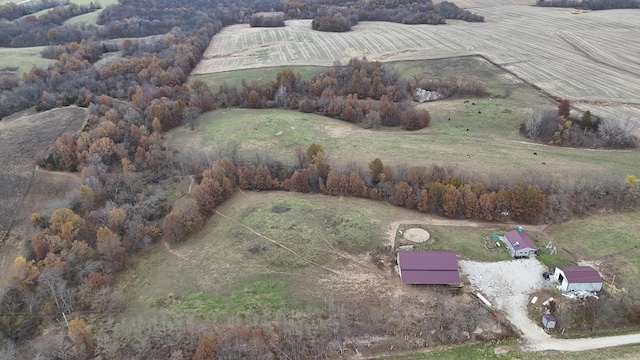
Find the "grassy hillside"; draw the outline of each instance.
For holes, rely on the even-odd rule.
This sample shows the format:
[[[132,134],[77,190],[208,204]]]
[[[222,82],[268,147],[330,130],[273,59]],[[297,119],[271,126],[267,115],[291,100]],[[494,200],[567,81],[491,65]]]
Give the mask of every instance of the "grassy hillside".
[[[208,84],[212,91],[218,91],[219,87],[224,83],[232,87],[240,86],[244,78],[250,85],[252,82],[265,83],[269,81],[275,80],[278,72],[284,69],[292,69],[296,74],[300,74],[303,79],[308,79],[319,73],[325,71],[328,67],[312,66],[279,66],[260,69],[252,69],[237,71],[231,71],[207,74],[197,74],[190,77],[190,81],[200,80]]]
[[[382,203],[358,199],[340,199],[333,197],[277,192],[263,193],[240,193],[217,209],[226,216],[214,215],[200,232],[170,252],[160,245],[137,261],[120,279],[119,285],[131,298],[131,309],[193,313],[204,316],[234,316],[240,313],[265,314],[283,308],[302,308],[321,300],[331,292],[322,281],[345,269],[359,265],[361,254],[384,247],[389,219],[399,219],[414,213]],[[367,267],[375,267],[363,260]]]
[[[218,111],[204,114],[199,118],[196,130],[192,131],[185,127],[169,132],[169,145],[183,151],[212,151],[231,142],[239,142],[241,153],[250,154],[255,152],[266,153],[289,162],[294,161],[294,147],[299,146],[305,149],[312,143],[318,143],[325,148],[332,163],[342,165],[353,159],[363,168],[377,156],[386,164],[402,164],[417,165],[437,163],[444,165],[454,165],[469,172],[510,174],[517,176],[530,172],[545,173],[562,178],[570,176],[574,178],[588,172],[607,172],[621,177],[629,173],[640,173],[637,151],[599,151],[548,146],[526,142],[516,133],[520,119],[513,116],[491,116],[502,113],[502,109],[510,106],[495,100],[484,99],[477,102],[475,107],[460,100],[446,100],[427,105],[432,114],[432,125],[426,129],[410,133],[398,129],[366,130],[342,121],[288,110],[258,110],[236,109]],[[482,108],[484,116],[475,120],[471,109]]]

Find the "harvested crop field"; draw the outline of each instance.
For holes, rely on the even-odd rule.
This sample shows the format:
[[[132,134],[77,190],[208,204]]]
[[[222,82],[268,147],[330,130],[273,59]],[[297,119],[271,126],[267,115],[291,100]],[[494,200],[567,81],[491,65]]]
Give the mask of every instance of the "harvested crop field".
[[[310,20],[290,20],[284,28],[251,28],[246,24],[230,26],[214,37],[201,62],[194,71],[193,75],[249,68],[289,65],[330,65],[336,60],[345,61],[352,57],[366,56],[369,60],[390,61],[435,58],[480,54],[525,80],[557,97],[569,99],[578,108],[606,116],[631,117],[640,120],[640,54],[640,29],[637,25],[640,10],[612,10],[575,14],[569,9],[545,8],[531,6],[501,4],[497,6],[485,5],[471,10],[485,17],[486,23],[471,23],[450,20],[446,26],[406,25],[382,22],[362,22],[347,33],[331,33],[311,31]]]

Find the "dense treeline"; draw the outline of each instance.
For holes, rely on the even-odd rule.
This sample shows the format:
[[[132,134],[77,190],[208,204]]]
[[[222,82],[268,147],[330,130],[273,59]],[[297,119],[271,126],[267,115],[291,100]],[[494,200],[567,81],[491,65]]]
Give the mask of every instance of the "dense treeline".
[[[360,21],[385,21],[408,24],[444,24],[448,18],[473,22],[483,22],[484,18],[469,11],[458,8],[454,3],[445,1],[435,4],[430,0],[404,0],[391,2],[382,0],[370,1],[358,1],[345,4],[337,4],[333,1],[328,0],[316,1],[301,1],[291,0],[283,5],[283,10],[288,18],[313,19],[319,22],[318,26],[322,25],[330,31],[347,31],[345,30],[332,30],[331,24],[340,23],[340,28],[344,28],[348,25],[342,23],[348,22],[351,26],[355,25]]]
[[[260,13],[252,15],[250,22],[250,27],[285,27],[284,18],[284,14],[280,13]]]
[[[544,7],[566,7],[590,10],[624,9],[635,9],[640,8],[640,0],[538,0],[536,5]]]
[[[408,130],[417,130],[428,126],[430,119],[428,112],[416,109],[410,101],[414,88],[419,87],[437,91],[447,96],[470,96],[481,97],[488,96],[485,85],[478,81],[466,78],[457,78],[437,80],[421,79],[404,79],[393,67],[377,62],[353,58],[346,65],[336,64],[326,72],[305,80],[291,70],[283,70],[278,73],[275,80],[262,84],[244,82],[239,89],[222,85],[214,97],[216,107],[279,108],[295,109],[308,113],[315,113],[358,124],[366,128],[377,128],[381,126],[396,126],[401,125]]]

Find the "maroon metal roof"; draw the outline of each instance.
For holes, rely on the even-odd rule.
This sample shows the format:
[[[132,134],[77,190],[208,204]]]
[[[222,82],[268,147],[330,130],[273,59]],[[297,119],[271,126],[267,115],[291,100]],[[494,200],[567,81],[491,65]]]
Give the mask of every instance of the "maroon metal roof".
[[[505,236],[514,249],[531,248],[537,250],[538,248],[533,241],[526,232],[522,231],[523,232],[518,232],[517,230],[513,230],[505,234]]]
[[[598,272],[598,271],[589,266],[562,266],[557,267],[563,271],[568,282],[577,283],[593,283],[602,282],[602,278]]]
[[[458,271],[448,270],[441,271],[435,270],[402,270],[402,282],[406,284],[420,284],[443,285],[448,285],[459,284],[462,282]]]
[[[457,258],[455,252],[445,251],[404,251],[398,253],[398,261],[401,272],[401,276],[403,283],[412,284],[461,284],[461,279],[458,270]]]

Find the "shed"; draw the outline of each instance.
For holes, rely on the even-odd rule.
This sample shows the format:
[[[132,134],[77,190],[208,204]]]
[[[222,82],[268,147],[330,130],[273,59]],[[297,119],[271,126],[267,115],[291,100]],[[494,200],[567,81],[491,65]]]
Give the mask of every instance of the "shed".
[[[518,227],[517,229],[506,233],[503,238],[503,241],[513,257],[518,258],[525,257],[529,257],[538,253],[538,248],[528,234],[524,231],[522,227]]]
[[[550,329],[555,328],[556,324],[556,320],[554,316],[551,314],[544,314],[542,318],[542,323],[545,328]]]
[[[397,253],[397,259],[399,274],[403,283],[408,284],[454,285],[461,285],[461,279],[459,274],[456,253],[448,251],[403,251]]]
[[[589,266],[561,266],[555,268],[554,277],[560,285],[560,287],[564,292],[581,290],[595,292],[602,290],[603,280],[597,270]]]

